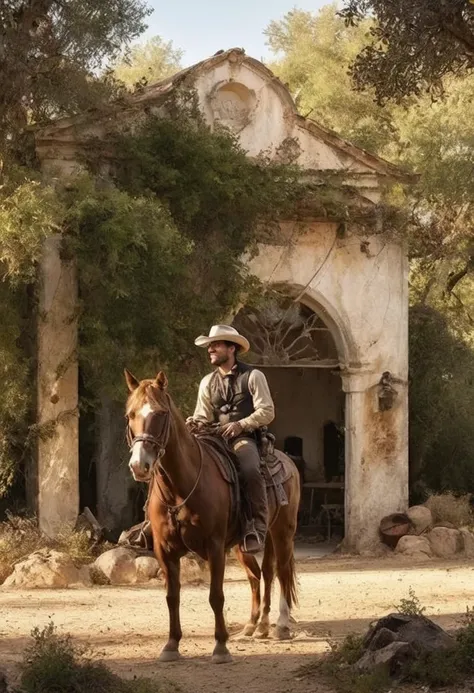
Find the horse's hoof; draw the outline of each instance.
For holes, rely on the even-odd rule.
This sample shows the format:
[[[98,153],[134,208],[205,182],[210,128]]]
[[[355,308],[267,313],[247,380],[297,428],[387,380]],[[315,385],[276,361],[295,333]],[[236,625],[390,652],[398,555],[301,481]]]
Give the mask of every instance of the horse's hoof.
[[[229,652],[224,654],[213,654],[212,657],[212,663],[217,664],[222,664],[231,663],[233,660],[232,656]]]
[[[286,627],[275,626],[272,630],[272,638],[276,640],[287,640],[291,639],[291,635],[290,630],[289,628],[285,626]]]
[[[247,637],[249,637],[253,636],[256,630],[257,626],[253,624],[249,623],[248,623],[241,632],[240,635]]]
[[[160,662],[171,662],[178,661],[181,657],[181,653],[177,650],[162,650],[158,660]]]

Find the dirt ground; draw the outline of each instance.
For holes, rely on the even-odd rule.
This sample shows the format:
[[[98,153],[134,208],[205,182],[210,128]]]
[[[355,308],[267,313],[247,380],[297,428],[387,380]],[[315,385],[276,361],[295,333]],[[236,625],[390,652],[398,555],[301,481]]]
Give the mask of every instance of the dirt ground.
[[[468,606],[474,605],[474,562],[404,564],[392,559],[327,558],[298,561],[300,604],[294,611],[293,640],[284,642],[262,641],[239,637],[238,632],[247,620],[250,602],[248,585],[240,567],[232,563],[228,565],[225,592],[227,621],[232,634],[230,646],[235,661],[226,665],[212,665],[210,660],[213,644],[213,616],[209,606],[207,585],[184,586],[182,596],[182,619],[184,634],[181,650],[184,658],[177,663],[159,664],[156,658],[167,634],[167,613],[163,589],[159,584],[143,587],[96,587],[88,589],[24,592],[2,590],[0,594],[1,612],[0,667],[5,667],[12,674],[33,626],[42,627],[52,620],[59,630],[91,644],[96,651],[100,651],[113,669],[124,676],[166,677],[179,684],[184,692],[203,693],[250,690],[254,693],[316,692],[327,693],[332,691],[325,682],[299,675],[299,670],[328,648],[327,640],[343,638],[348,632],[362,632],[371,621],[389,613],[395,603],[407,596],[410,586],[427,609],[427,613],[445,628],[455,627]],[[277,615],[278,593],[275,588],[273,618]]]

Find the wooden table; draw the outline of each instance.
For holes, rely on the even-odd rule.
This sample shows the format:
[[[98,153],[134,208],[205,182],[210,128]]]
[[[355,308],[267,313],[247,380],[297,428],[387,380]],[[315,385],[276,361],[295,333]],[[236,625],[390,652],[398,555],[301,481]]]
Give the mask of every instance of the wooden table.
[[[315,493],[316,490],[324,490],[324,500],[323,504],[326,505],[327,503],[327,495],[328,491],[333,490],[344,490],[345,486],[344,482],[308,482],[303,484],[303,489],[311,489],[310,502],[309,517],[311,520]]]

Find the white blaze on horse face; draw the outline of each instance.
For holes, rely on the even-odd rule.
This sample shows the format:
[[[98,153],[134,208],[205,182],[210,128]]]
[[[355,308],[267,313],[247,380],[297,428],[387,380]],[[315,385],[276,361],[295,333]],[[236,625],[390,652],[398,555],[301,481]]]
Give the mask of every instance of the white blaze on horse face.
[[[139,412],[139,414],[144,418],[142,419],[146,419],[149,414],[153,411],[151,406],[147,401],[142,407]]]
[[[137,441],[132,447],[131,457],[129,462],[129,466],[135,476],[143,477],[144,475],[148,475],[154,461],[153,452],[145,446],[142,441]],[[153,411],[151,406],[147,401],[137,413],[145,420],[149,414]]]
[[[279,613],[279,617],[276,625],[280,628],[289,628],[290,614],[290,610],[287,602],[284,596],[282,595],[280,596]]]
[[[138,441],[133,445],[129,465],[135,479],[135,480],[142,481],[147,480],[150,476],[150,472],[154,462],[154,452],[148,447],[146,447],[142,441]]]

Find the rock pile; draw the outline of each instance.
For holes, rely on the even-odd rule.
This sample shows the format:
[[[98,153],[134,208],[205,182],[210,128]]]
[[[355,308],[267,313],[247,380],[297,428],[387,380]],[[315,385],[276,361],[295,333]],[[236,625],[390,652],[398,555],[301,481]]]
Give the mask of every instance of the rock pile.
[[[394,548],[395,553],[417,559],[424,559],[433,557],[448,558],[457,555],[474,558],[474,533],[468,528],[457,529],[449,523],[439,523],[434,525],[431,511],[428,507],[421,505],[410,507],[406,514],[400,514],[383,518],[380,525],[380,531],[384,542]]]

